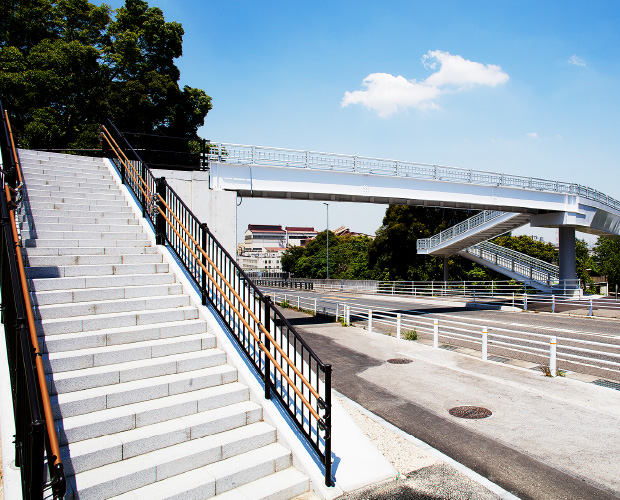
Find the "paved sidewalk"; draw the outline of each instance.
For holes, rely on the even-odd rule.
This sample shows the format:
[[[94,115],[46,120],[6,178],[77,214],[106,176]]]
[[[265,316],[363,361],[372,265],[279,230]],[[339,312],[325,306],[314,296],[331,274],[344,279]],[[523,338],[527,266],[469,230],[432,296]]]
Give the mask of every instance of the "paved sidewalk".
[[[285,314],[298,326],[303,336],[323,361],[334,365],[333,388],[399,428],[436,448],[521,498],[561,499],[620,498],[620,466],[618,446],[620,442],[620,391],[564,378],[546,378],[540,372],[481,360],[473,357],[369,332],[355,327],[346,327],[285,309]],[[464,420],[447,414],[450,407],[474,405],[491,409],[493,416],[480,420]],[[409,498],[476,498],[468,495],[455,496],[441,491],[443,480],[435,479],[436,493],[419,492],[425,495]],[[411,360],[409,364],[392,364],[385,362],[393,357]],[[373,496],[369,492],[360,498],[398,498],[393,496]]]

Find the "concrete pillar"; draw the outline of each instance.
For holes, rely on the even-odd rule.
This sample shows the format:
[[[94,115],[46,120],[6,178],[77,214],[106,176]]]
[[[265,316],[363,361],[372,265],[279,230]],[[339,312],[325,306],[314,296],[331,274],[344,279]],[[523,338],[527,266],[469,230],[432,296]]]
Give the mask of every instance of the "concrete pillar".
[[[227,191],[209,189],[209,172],[203,171],[187,171],[155,170],[156,174],[165,176],[169,184],[200,221],[206,223],[213,234],[232,257],[236,259],[236,193]]]
[[[449,268],[448,261],[449,257],[448,256],[444,256],[443,261],[443,281],[446,282],[448,281],[448,274]]]
[[[559,278],[561,282],[564,280],[575,280],[576,276],[575,239],[575,228],[570,226],[559,226]],[[569,285],[575,286],[573,282],[571,281]]]

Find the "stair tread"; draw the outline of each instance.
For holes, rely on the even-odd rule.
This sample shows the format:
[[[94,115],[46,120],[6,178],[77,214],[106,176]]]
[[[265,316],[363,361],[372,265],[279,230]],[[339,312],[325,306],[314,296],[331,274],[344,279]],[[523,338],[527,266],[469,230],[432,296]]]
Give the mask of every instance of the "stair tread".
[[[110,455],[118,460],[130,458],[143,453],[236,428],[262,420],[262,408],[256,402],[244,401],[164,421],[110,435],[102,436],[64,445],[60,450],[68,475],[85,471],[110,463]]]
[[[290,452],[277,442],[255,449],[200,467],[200,471],[195,475],[203,474],[207,477],[212,476],[216,493],[219,485],[223,491],[230,490],[239,482],[243,482],[243,475],[249,481],[277,471],[278,466],[286,469],[290,464]],[[184,457],[165,457],[166,450],[151,451],[151,461],[147,463],[138,461],[128,464],[128,470],[123,470],[122,464],[135,459],[129,459],[116,464],[95,469],[74,476],[78,491],[101,485],[101,477],[108,479],[104,484],[108,487],[107,491],[114,494],[114,490],[122,490],[124,486],[114,479],[147,469],[149,474],[137,480],[144,482],[144,486],[161,481],[169,477],[169,469],[175,469],[176,462]],[[199,447],[210,441],[218,441],[210,437],[206,437],[192,442],[174,446],[180,451],[195,456],[193,462],[210,461],[207,455],[210,450],[200,452]],[[93,492],[92,498],[103,498],[98,496]],[[225,448],[223,443],[220,447]],[[184,476],[181,480],[188,478]],[[184,460],[189,461],[189,457]]]

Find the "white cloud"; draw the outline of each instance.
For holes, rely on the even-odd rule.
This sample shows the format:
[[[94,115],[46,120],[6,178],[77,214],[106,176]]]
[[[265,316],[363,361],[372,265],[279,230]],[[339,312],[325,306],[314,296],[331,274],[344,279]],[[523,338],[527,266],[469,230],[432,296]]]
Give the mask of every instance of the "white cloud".
[[[459,55],[453,55],[449,53],[440,51],[430,51],[422,57],[423,64],[428,68],[435,69],[438,62],[440,65],[440,70],[432,74],[425,80],[425,83],[436,86],[452,85],[460,87],[465,87],[475,85],[482,85],[495,86],[507,82],[509,78],[508,74],[504,73],[499,65],[494,65],[484,64],[467,60]]]
[[[527,135],[526,136],[533,139],[538,139],[538,135],[537,132],[530,132],[525,134]]]
[[[402,76],[395,76],[385,73],[374,73],[367,76],[362,82],[365,89],[352,92],[346,92],[342,101],[342,107],[352,104],[361,104],[377,112],[381,117],[385,117],[396,112],[400,109],[411,107],[421,109],[438,107],[433,101],[441,92],[438,88],[419,83],[414,80],[409,81]]]
[[[579,66],[585,67],[586,65],[586,61],[582,58],[576,55],[572,55],[569,59],[568,62],[569,64]]]
[[[396,76],[386,73],[374,73],[367,76],[362,83],[364,89],[345,93],[341,103],[343,107],[353,104],[360,104],[375,111],[382,117],[386,117],[403,109],[410,108],[424,109],[437,108],[436,99],[443,93],[458,91],[477,85],[495,86],[507,82],[510,77],[496,65],[487,65],[467,60],[461,56],[439,51],[430,51],[421,59],[424,66],[429,69],[439,69],[423,81],[409,80],[400,75]]]

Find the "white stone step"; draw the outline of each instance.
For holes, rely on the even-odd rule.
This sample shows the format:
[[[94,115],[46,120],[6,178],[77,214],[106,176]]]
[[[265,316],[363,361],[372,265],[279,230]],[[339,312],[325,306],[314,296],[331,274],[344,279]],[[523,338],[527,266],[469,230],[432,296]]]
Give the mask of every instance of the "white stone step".
[[[262,417],[262,407],[248,400],[230,405],[185,416],[111,435],[103,436],[70,444],[61,448],[61,456],[67,475],[72,475],[106,465],[115,461],[129,458],[191,440],[227,431],[261,421]]]
[[[237,372],[235,368],[228,365],[215,365],[217,366],[173,374],[104,386],[51,396],[51,401],[53,408],[54,419],[73,417],[93,412],[113,409],[121,406],[204,389],[221,385],[237,382]]]
[[[205,474],[212,476],[215,490],[225,491],[272,473],[290,467],[291,463],[290,452],[275,442],[275,430],[263,422],[250,425],[172,446],[75,475],[73,485],[81,500],[93,500],[107,498],[179,475],[190,470],[203,468]]]
[[[139,221],[132,217],[117,217],[107,216],[93,217],[89,214],[84,214],[80,217],[77,216],[69,219],[57,215],[43,216],[37,216],[35,226],[47,224],[103,224],[114,226],[121,225],[139,225]],[[34,219],[24,214],[19,216],[17,220],[21,223],[21,228],[27,229],[27,223],[32,223]]]
[[[28,203],[31,207],[43,209],[50,209],[50,208],[62,210],[62,209],[88,211],[93,210],[100,210],[113,211],[117,208],[122,208],[127,206],[125,201],[121,200],[107,199],[91,199],[81,198],[81,199],[59,196],[57,197],[33,197],[29,198]]]
[[[50,395],[60,394],[148,378],[178,373],[216,366],[226,362],[226,353],[216,348],[177,354],[173,354],[162,357],[145,359],[111,364],[67,372],[54,373],[53,375],[46,375]]]
[[[176,279],[173,273],[158,273],[156,274],[136,274],[104,276],[94,276],[63,278],[50,278],[32,279],[28,280],[30,290],[35,292],[57,290],[82,289],[108,287],[116,287],[167,284],[174,283]]]
[[[46,337],[39,337],[39,343],[43,353],[51,353],[118,345],[194,334],[207,332],[206,321],[199,319],[181,322],[175,321],[155,323],[145,325],[97,330],[90,332],[84,332],[50,335]]]
[[[83,203],[96,204],[103,204],[100,202],[106,202],[106,204],[114,204],[117,202],[125,203],[125,198],[118,190],[101,193],[93,192],[84,192],[69,190],[64,191],[47,189],[43,190],[33,189],[28,189],[28,199],[31,205],[41,202],[70,203],[85,204]]]
[[[102,276],[109,275],[130,274],[167,273],[169,267],[167,263],[159,262],[161,263],[125,264],[80,265],[33,267],[26,267],[26,275],[29,279],[48,278],[77,277],[80,276]]]
[[[139,286],[113,287],[67,290],[55,290],[38,292],[32,299],[33,306],[43,306],[57,304],[77,303],[104,300],[116,300],[141,297],[159,297],[169,295],[178,295],[182,293],[183,289],[181,283],[152,285]]]
[[[75,162],[52,159],[42,159],[29,159],[21,161],[22,170],[25,174],[32,171],[37,171],[44,169],[53,173],[56,172],[83,172],[87,173],[96,172],[107,172],[107,169],[101,160],[81,162]]]
[[[101,225],[98,229],[94,229],[88,230],[85,226],[82,230],[74,229],[63,229],[58,225],[41,225],[21,231],[21,236],[22,240],[27,239],[81,239],[88,238],[92,239],[96,238],[105,239],[121,239],[125,238],[132,239],[149,239],[148,235],[142,231],[141,227],[136,225],[112,226]]]
[[[297,497],[310,490],[309,479],[305,475],[297,470],[293,466],[288,468],[256,480],[220,494],[215,498],[218,500],[288,500]],[[163,498],[155,495],[152,500]],[[170,498],[182,498],[180,497],[167,497]],[[146,500],[146,497],[139,497]]]
[[[35,320],[67,319],[82,316],[82,317],[116,313],[136,312],[166,308],[180,308],[190,305],[190,300],[188,295],[184,294],[150,297],[136,297],[121,299],[87,301],[78,303],[68,303],[39,306],[35,312]]]
[[[24,211],[24,218],[32,218],[36,221],[38,217],[58,217],[61,222],[78,218],[108,218],[133,217],[130,206],[121,206],[121,205],[110,207],[106,210],[102,209],[92,210],[85,210],[84,208],[60,207],[51,204],[46,208],[40,208],[23,205],[21,207]]]
[[[188,335],[164,339],[152,340],[112,346],[89,348],[77,350],[67,350],[59,352],[42,354],[42,360],[46,373],[52,373],[56,374],[69,371],[76,372],[83,369],[147,359],[162,358],[166,356],[191,352],[196,353],[202,350],[210,349],[215,347],[215,341],[212,334],[203,333],[201,334]]]
[[[104,246],[108,247],[123,246],[150,246],[150,241],[146,239],[106,239],[102,238],[94,239],[63,239],[41,238],[35,239],[23,239],[22,242],[24,246],[29,247],[87,247]]]
[[[88,315],[69,318],[42,320],[35,320],[35,325],[38,335],[52,335],[66,333],[86,332],[111,328],[129,327],[139,325],[193,319],[198,318],[198,312],[194,306],[133,312],[111,313],[92,316]]]
[[[74,183],[72,186],[71,183],[61,184],[45,184],[39,185],[29,182],[28,185],[28,199],[43,197],[68,197],[74,198],[106,199],[115,196],[110,199],[125,199],[118,187],[114,184],[110,183],[93,186],[91,183]]]
[[[57,432],[61,445],[99,437],[129,430],[173,419],[195,414],[199,412],[249,400],[249,394],[247,386],[238,382],[231,382],[188,392],[183,392],[150,400],[127,404],[112,408],[66,418],[56,421]]]
[[[59,267],[81,265],[109,265],[158,263],[162,263],[163,259],[162,255],[157,253],[147,254],[137,253],[139,254],[121,255],[82,255],[82,254],[58,256],[41,256],[27,255],[27,267],[51,267],[49,266]]]
[[[61,172],[57,172],[53,174],[41,174],[31,171],[27,174],[27,187],[34,185],[39,186],[61,184],[66,184],[71,187],[75,183],[94,186],[103,185],[115,185],[112,175],[103,171],[86,176],[71,175],[69,174],[65,175]]]
[[[89,178],[85,177],[81,179],[74,176],[63,177],[57,176],[44,176],[28,175],[27,184],[27,190],[30,194],[31,190],[51,192],[49,191],[82,192],[87,193],[95,191],[100,191],[103,193],[108,193],[113,190],[120,194],[121,192],[111,176],[105,176],[101,175],[96,178],[92,177]]]
[[[62,256],[85,255],[138,255],[153,254],[158,253],[156,246],[124,247],[106,247],[99,245],[91,247],[62,247],[58,248],[50,247],[27,247],[22,248],[22,254],[29,257],[46,256]]]

